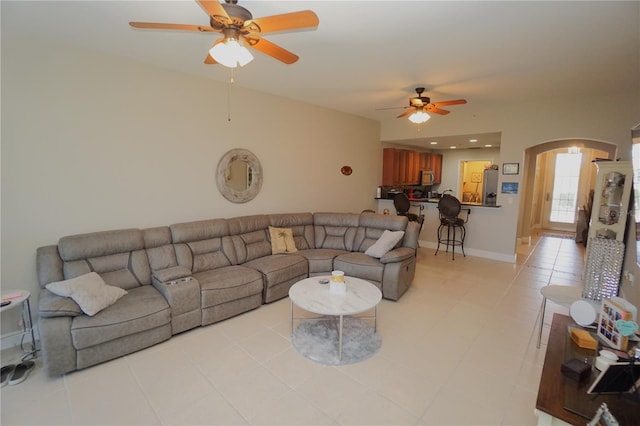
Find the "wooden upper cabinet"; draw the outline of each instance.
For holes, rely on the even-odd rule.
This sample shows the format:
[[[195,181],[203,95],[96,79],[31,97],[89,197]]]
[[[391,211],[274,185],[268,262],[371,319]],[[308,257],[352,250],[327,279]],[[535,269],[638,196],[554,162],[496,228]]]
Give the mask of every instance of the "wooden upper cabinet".
[[[431,156],[431,165],[430,169],[434,172],[434,184],[440,184],[442,180],[442,161],[443,157],[442,154],[432,153]]]
[[[386,186],[398,185],[398,179],[399,161],[398,150],[394,148],[383,148],[383,162],[382,185]]]
[[[383,148],[383,163],[382,186],[405,185],[421,185],[421,170],[434,170],[434,175],[435,183],[439,183],[441,179],[442,159],[442,155],[425,152],[421,152],[392,148]]]

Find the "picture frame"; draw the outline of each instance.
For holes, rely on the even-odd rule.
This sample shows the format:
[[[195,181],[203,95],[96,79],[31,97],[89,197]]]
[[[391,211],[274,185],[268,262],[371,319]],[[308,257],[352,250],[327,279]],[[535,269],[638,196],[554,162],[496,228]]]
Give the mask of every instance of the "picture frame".
[[[597,337],[608,346],[615,349],[622,350],[626,350],[628,340],[627,336],[622,335],[616,324],[617,320],[633,320],[632,312],[626,309],[625,307],[611,299],[603,299],[600,310],[599,321],[597,325]]]
[[[501,191],[504,194],[518,194],[518,183],[516,182],[502,182]]]
[[[518,175],[519,173],[519,163],[503,163],[502,174],[505,175]]]
[[[471,182],[474,183],[481,183],[482,181],[482,173],[478,172],[472,172],[471,175]]]

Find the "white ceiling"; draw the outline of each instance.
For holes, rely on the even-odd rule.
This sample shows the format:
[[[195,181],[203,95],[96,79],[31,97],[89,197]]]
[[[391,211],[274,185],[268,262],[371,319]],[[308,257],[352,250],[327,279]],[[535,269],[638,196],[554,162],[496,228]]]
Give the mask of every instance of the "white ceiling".
[[[316,30],[269,34],[265,38],[299,55],[301,60],[292,65],[286,65],[255,51],[253,63],[235,71],[235,83],[241,86],[381,121],[392,119],[403,110],[377,110],[382,108],[406,106],[416,86],[426,87],[425,94],[435,101],[464,98],[471,104],[509,103],[594,94],[616,95],[637,86],[640,73],[640,2],[590,2],[388,1],[241,1],[237,4],[249,9],[255,18],[309,9],[318,15],[320,23]],[[208,25],[208,16],[194,0],[166,1],[1,1],[1,5],[2,35],[38,37],[135,59],[162,67],[223,81],[230,78],[229,70],[219,65],[204,65],[203,60],[218,34],[130,29],[129,20]],[[450,106],[451,114],[432,119],[448,119],[466,105]]]

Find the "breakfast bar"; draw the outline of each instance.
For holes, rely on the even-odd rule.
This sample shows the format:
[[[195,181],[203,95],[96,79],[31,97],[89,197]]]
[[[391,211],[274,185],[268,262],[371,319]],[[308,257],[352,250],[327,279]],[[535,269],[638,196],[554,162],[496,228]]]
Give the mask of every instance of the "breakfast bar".
[[[500,205],[461,202],[462,209],[470,209],[469,220],[465,225],[466,229],[466,237],[464,245],[466,254],[474,256],[515,263],[515,255],[500,252],[500,245],[496,243],[495,230],[501,228],[502,217]],[[430,199],[410,199],[412,213],[421,214],[425,216],[424,224],[419,237],[420,247],[437,249],[437,229],[440,223],[437,198]],[[377,198],[377,213],[396,214],[393,199]]]

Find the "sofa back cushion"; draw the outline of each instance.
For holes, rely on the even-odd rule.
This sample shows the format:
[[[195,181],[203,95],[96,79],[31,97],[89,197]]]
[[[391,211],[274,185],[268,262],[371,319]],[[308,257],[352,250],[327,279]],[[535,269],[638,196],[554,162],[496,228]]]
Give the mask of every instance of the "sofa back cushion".
[[[295,213],[291,214],[269,214],[269,225],[278,228],[290,228],[292,231],[296,249],[301,250],[315,248],[314,227],[314,223],[313,214],[309,213]]]
[[[212,219],[171,225],[170,228],[175,250],[178,265],[187,267],[194,273],[218,268],[235,264],[236,256],[229,235],[228,221],[224,219]]]
[[[359,226],[355,238],[353,251],[364,252],[375,243],[381,237],[385,230],[394,231],[406,231],[408,220],[407,216],[384,215],[368,212],[360,214]],[[403,246],[403,239],[401,239],[394,248]]]
[[[315,248],[323,248],[353,251],[355,237],[359,222],[359,214],[349,213],[314,213],[314,228]]]
[[[229,226],[229,230],[237,258],[237,262],[241,264],[259,258],[267,256],[272,254],[272,247],[268,235],[269,217],[266,215],[253,215],[228,219]]]
[[[167,225],[162,227],[150,228],[142,230],[145,246],[150,265],[152,271],[164,270],[178,265],[174,247],[172,241],[171,230]]]
[[[129,289],[150,284],[151,280],[149,263],[144,246],[144,239],[141,231],[137,229],[119,230],[98,232],[68,236],[61,238],[58,243],[58,249],[62,263],[62,268],[64,279],[69,279],[93,272],[98,273],[107,284],[125,289]]]

